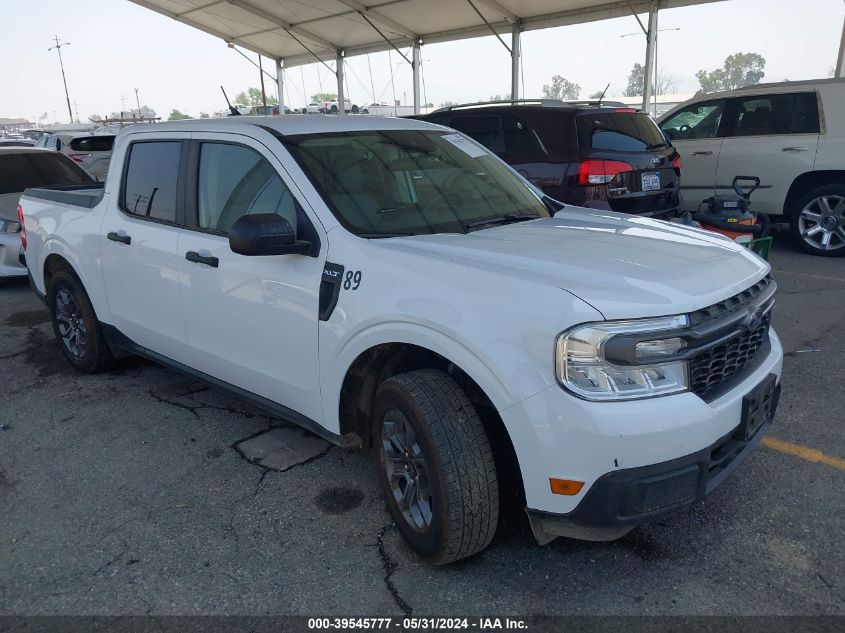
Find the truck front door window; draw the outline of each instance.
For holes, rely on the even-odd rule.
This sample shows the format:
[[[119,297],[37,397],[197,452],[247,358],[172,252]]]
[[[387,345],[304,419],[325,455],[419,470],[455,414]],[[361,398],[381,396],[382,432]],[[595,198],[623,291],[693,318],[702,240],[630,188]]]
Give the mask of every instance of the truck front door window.
[[[198,187],[199,228],[226,233],[235,221],[244,214],[275,213],[287,219],[295,231],[297,218],[294,198],[272,165],[254,150],[238,145],[206,142],[201,144]]]

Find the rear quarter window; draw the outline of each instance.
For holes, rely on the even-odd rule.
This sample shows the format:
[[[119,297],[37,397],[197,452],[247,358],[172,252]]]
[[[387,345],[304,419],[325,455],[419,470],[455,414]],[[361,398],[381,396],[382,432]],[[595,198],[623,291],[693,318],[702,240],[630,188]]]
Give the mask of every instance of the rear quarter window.
[[[648,115],[644,113],[620,112],[597,112],[583,114],[576,117],[579,145],[582,150],[603,150],[625,152],[641,152],[666,144],[666,139]]]
[[[102,136],[96,136],[77,138],[72,140],[69,145],[71,150],[78,151],[84,151],[91,152],[98,151],[103,151],[107,152],[112,151],[115,137],[111,135],[104,135]]]

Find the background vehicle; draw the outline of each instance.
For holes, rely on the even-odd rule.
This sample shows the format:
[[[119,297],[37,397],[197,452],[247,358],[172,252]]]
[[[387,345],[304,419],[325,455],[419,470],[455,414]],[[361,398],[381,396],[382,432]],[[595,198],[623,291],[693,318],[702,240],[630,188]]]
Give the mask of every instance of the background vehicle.
[[[301,114],[308,114],[323,113],[323,104],[316,102],[311,102],[301,109]]]
[[[121,133],[115,146],[115,168],[103,188],[77,191],[30,190],[20,199],[27,238],[26,259],[36,291],[46,296],[57,340],[66,360],[82,372],[103,371],[117,354],[140,354],[227,388],[337,444],[372,447],[388,509],[408,544],[426,560],[441,565],[486,548],[496,531],[501,486],[514,485],[522,493],[535,535],[542,544],[559,535],[596,540],[617,539],[642,521],[687,507],[714,489],[749,455],[769,426],[778,399],[783,347],[769,325],[776,287],[766,263],[737,244],[711,233],[644,218],[578,208],[561,209],[478,143],[452,130],[407,118],[349,117],[231,117],[134,126]]]
[[[22,137],[18,138],[0,137],[0,147],[35,147],[35,141]]]
[[[0,147],[0,277],[27,275],[27,269],[19,262],[19,254],[21,250],[21,225],[17,210],[20,196],[25,189],[30,188],[58,185],[63,186],[82,186],[94,183],[91,177],[72,161],[62,154],[39,149],[11,147]]]
[[[509,101],[455,106],[415,118],[451,127],[473,138],[495,153],[552,198],[570,204],[629,213],[654,215],[667,214],[677,208],[681,165],[677,152],[663,136],[647,114],[630,108],[621,108],[599,102],[580,102],[570,103],[552,100],[526,100],[514,103]]]
[[[337,100],[333,101],[325,101],[322,106],[323,111],[326,113],[339,113],[339,104]],[[344,99],[345,107],[345,112],[359,113],[359,107],[351,102],[349,99]]]
[[[694,210],[702,199],[730,189],[732,177],[740,174],[760,177],[762,183],[754,198],[755,209],[766,213],[775,221],[789,222],[793,236],[807,252],[820,255],[845,255],[845,78],[755,85],[734,91],[700,95],[664,115],[658,124],[684,158],[684,177],[682,189],[683,209]]]
[[[108,172],[115,135],[103,133],[93,134],[66,134],[61,133],[45,135],[36,143],[36,147],[59,151],[81,166],[98,181],[104,180]]]

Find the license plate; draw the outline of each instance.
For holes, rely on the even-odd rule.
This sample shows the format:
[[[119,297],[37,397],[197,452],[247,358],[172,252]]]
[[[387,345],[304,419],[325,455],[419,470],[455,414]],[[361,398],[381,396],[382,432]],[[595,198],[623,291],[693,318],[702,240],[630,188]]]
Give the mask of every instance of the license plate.
[[[660,189],[660,175],[656,172],[652,172],[648,173],[643,173],[641,176],[641,191],[652,191]]]
[[[738,429],[738,439],[747,441],[754,436],[761,426],[773,417],[777,402],[777,392],[776,377],[773,373],[768,377],[743,398],[741,423]]]

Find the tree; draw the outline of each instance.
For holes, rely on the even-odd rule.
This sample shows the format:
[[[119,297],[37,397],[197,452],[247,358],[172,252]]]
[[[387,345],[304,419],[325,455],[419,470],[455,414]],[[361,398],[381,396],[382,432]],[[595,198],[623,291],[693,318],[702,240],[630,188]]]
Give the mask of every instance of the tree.
[[[209,114],[205,112],[201,112],[199,116],[199,118],[203,119],[206,118],[210,118]]]
[[[594,100],[602,97],[604,93],[604,91],[597,91],[591,94],[590,93],[589,98]]]
[[[317,93],[312,95],[311,96],[311,102],[321,103],[325,101],[337,101],[338,95],[334,93]]]
[[[633,66],[628,78],[628,86],[624,92],[624,96],[629,97],[642,96],[644,85],[644,67],[636,62]],[[657,81],[657,94],[668,94],[673,93],[676,86],[676,77],[667,73],[662,67],[658,72]]]
[[[177,109],[173,109],[168,117],[168,121],[181,120],[186,119],[190,119],[192,116],[185,114],[181,112]]]
[[[244,93],[243,91],[235,96],[235,103],[245,105],[256,106],[263,105],[262,94],[260,88],[250,87]],[[277,98],[267,93],[266,97],[268,106],[278,104]]]
[[[544,85],[542,89],[544,97],[552,99],[569,100],[578,99],[582,88],[576,83],[571,82],[565,78],[559,75],[554,75],[551,80],[551,85]]]
[[[725,60],[723,67],[709,72],[704,70],[697,71],[696,76],[701,86],[701,91],[706,93],[727,90],[731,90],[758,83],[765,75],[764,69],[766,64],[766,59],[756,53],[743,53],[739,52],[728,56]]]

